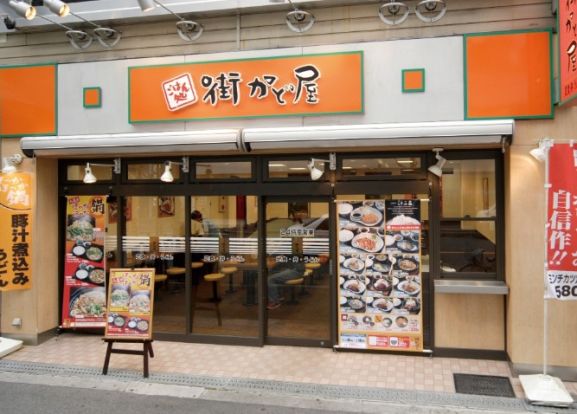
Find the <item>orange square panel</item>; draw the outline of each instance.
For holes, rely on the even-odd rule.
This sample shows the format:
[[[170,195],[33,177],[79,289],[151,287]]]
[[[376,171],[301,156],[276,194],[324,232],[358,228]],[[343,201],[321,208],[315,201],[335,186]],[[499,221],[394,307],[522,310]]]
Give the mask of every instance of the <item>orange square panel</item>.
[[[402,92],[425,92],[425,69],[406,69],[402,71]]]
[[[57,88],[57,66],[53,64],[47,65],[4,67],[0,67],[0,136],[47,135],[56,134],[57,124],[56,118],[57,114],[56,104]]]
[[[552,33],[548,31],[490,33],[482,34],[470,34],[464,36],[465,82],[465,119],[502,118],[553,118],[552,55]]]

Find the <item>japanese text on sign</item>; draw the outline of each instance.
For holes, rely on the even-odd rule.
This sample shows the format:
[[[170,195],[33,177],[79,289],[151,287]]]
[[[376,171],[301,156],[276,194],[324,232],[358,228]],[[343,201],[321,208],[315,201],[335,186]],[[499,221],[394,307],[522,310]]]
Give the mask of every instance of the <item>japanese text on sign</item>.
[[[577,94],[577,0],[561,0],[559,3],[559,42],[560,48],[559,53],[560,59],[561,95],[561,100],[564,101],[573,97]]]

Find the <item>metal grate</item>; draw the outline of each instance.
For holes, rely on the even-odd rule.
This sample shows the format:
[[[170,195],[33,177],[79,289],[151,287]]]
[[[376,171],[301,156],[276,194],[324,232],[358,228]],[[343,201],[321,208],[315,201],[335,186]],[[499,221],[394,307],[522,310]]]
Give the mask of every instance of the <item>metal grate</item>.
[[[515,398],[515,394],[513,390],[512,386],[508,377],[465,374],[453,373],[456,392],[462,394],[469,394],[491,396],[500,397]]]

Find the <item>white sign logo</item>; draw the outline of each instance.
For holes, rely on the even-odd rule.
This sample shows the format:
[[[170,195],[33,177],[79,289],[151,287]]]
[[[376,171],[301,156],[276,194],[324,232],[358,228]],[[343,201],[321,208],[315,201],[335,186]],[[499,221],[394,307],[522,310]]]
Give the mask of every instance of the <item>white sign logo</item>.
[[[194,104],[198,98],[191,75],[189,73],[185,73],[162,83],[162,88],[167,106],[170,111],[175,111],[187,106]]]

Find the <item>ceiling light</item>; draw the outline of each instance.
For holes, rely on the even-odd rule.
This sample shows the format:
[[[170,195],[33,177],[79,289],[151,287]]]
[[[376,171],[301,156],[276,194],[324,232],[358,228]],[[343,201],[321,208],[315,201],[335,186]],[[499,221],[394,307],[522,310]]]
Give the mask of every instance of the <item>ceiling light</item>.
[[[412,160],[397,160],[396,162],[400,164],[411,164],[415,162]]]
[[[269,163],[269,167],[276,167],[280,168],[281,167],[285,167],[288,165],[281,163]]]
[[[392,25],[397,25],[402,23],[408,18],[409,14],[409,9],[408,5],[403,2],[392,0],[388,2],[381,5],[378,13],[380,18],[385,24]]]
[[[311,180],[316,181],[320,179],[324,175],[324,170],[317,169],[314,162],[329,162],[329,169],[332,171],[336,170],[336,153],[329,153],[329,160],[323,159],[311,158],[311,161],[307,164],[307,168],[310,172]]]
[[[44,0],[43,3],[50,11],[56,14],[61,17],[63,17],[67,16],[70,12],[70,8],[67,4],[62,1],[58,0]]]
[[[9,5],[17,14],[23,17],[28,20],[33,20],[37,13],[36,8],[29,4],[24,1],[14,0],[10,0]]]
[[[552,140],[548,138],[544,138],[539,141],[539,143],[538,147],[531,150],[530,149],[530,154],[536,159],[540,161],[546,161],[548,154],[549,150],[553,144]]]
[[[435,22],[439,20],[446,14],[447,8],[446,4],[444,0],[422,0],[417,4],[415,8],[415,12],[418,18],[422,21],[427,23],[431,23]]]
[[[433,152],[437,153],[436,154],[435,157],[437,160],[436,164],[428,168],[428,171],[438,176],[438,177],[442,177],[443,173],[442,169],[445,164],[448,161],[443,157],[439,153],[443,151],[443,148],[433,148]]]
[[[168,161],[164,162],[165,168],[163,173],[160,178],[160,181],[170,183],[174,181],[174,177],[171,170],[173,164],[182,166],[182,170],[185,174],[189,172],[189,162],[187,157],[182,157],[182,162]]]
[[[113,174],[120,174],[121,170],[121,162],[120,158],[114,159],[114,164],[109,164],[93,163],[87,162],[85,169],[85,174],[82,181],[86,184],[92,184],[97,182],[97,177],[93,174],[92,170],[92,166],[107,167],[113,167]]]
[[[17,166],[21,164],[23,159],[22,155],[17,153],[5,158],[3,158],[3,164],[2,173],[7,174],[11,173],[16,172],[17,168]]]
[[[156,0],[138,0],[139,6],[144,13],[152,10],[155,8],[154,3],[176,17],[180,20],[176,25],[178,35],[185,41],[195,41],[202,35],[204,28],[201,24],[195,21],[185,19],[171,10],[162,3]]]

